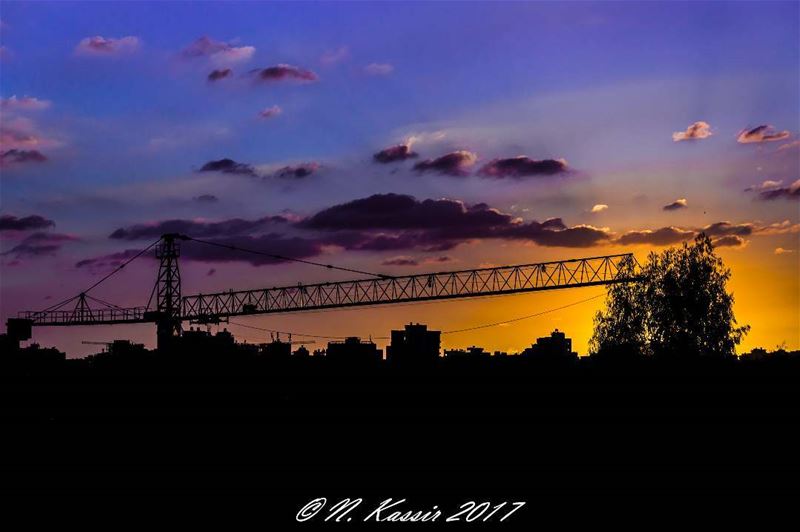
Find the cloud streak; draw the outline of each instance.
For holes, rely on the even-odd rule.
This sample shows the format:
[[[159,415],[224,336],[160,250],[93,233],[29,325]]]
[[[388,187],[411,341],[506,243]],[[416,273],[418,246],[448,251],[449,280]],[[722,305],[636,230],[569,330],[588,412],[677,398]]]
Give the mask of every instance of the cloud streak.
[[[13,215],[2,215],[0,218],[0,231],[27,231],[31,230],[44,229],[55,226],[55,222],[39,215],[31,215],[23,217],[17,217]]]
[[[43,100],[33,97],[26,96],[19,98],[15,95],[13,95],[9,98],[4,98],[0,99],[0,109],[12,111],[35,111],[47,109],[51,106],[51,102],[48,100]]]
[[[783,131],[777,131],[772,125],[761,125],[754,128],[740,131],[737,137],[737,142],[742,144],[770,142],[784,140],[790,136],[790,132],[785,130]]]
[[[672,137],[674,142],[697,140],[706,139],[713,135],[711,127],[707,122],[701,121],[697,121],[689,126],[685,131],[673,132]]]

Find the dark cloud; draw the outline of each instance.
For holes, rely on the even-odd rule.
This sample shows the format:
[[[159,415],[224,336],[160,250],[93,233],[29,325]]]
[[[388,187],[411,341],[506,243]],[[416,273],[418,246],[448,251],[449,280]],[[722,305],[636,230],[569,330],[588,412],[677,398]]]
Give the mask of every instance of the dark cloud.
[[[317,74],[309,70],[302,69],[288,64],[280,64],[278,65],[265,68],[252,70],[251,73],[257,76],[257,79],[264,81],[270,81],[293,80],[311,82],[319,80]]]
[[[758,198],[762,200],[768,201],[780,199],[800,200],[800,178],[787,187],[778,186],[779,185],[763,189],[759,192]]]
[[[202,203],[215,203],[219,201],[218,197],[214,195],[208,194],[202,194],[204,195],[197,196],[193,198],[194,201]]]
[[[396,257],[384,260],[381,264],[387,266],[417,266],[420,264],[417,260],[410,257]]]
[[[452,152],[435,159],[429,159],[419,162],[414,165],[414,169],[420,173],[427,172],[434,172],[446,175],[457,176],[462,176],[467,175],[469,169],[477,160],[476,154],[465,150]]]
[[[224,69],[216,69],[211,71],[207,77],[208,81],[212,82],[227,78],[233,76],[233,72],[229,67]]]
[[[662,207],[662,210],[667,211],[671,211],[683,209],[688,207],[688,201],[684,198],[680,198]]]
[[[286,224],[289,220],[282,216],[267,216],[254,220],[246,220],[238,218],[230,219],[217,222],[209,222],[177,219],[163,221],[151,224],[139,224],[117,229],[108,238],[122,240],[155,239],[166,233],[179,233],[198,238],[218,237],[242,235],[262,230],[276,224]]]
[[[712,244],[716,247],[744,247],[748,241],[744,239],[740,236],[734,235],[729,235],[721,237],[712,240]]]
[[[303,163],[302,164],[286,166],[276,171],[272,176],[279,179],[302,179],[310,176],[321,168],[321,164],[314,162]]]
[[[31,215],[23,217],[18,217],[11,215],[2,215],[0,218],[0,231],[24,231],[42,229],[55,226],[54,221],[48,219],[38,215]]]
[[[275,233],[270,233],[265,235],[253,236],[240,236],[208,240],[214,243],[272,254],[295,258],[308,258],[320,255],[323,250],[323,242],[315,239],[284,235]],[[215,246],[211,246],[190,241],[185,243],[181,249],[181,259],[200,262],[247,262],[255,266],[277,264],[286,261],[266,256],[234,251]]]
[[[761,125],[748,130],[742,130],[737,137],[737,142],[742,143],[759,143],[784,140],[790,136],[790,131],[778,131],[769,125]]]
[[[405,144],[393,146],[384,149],[374,154],[373,158],[375,162],[385,164],[393,162],[405,160],[411,158],[415,158],[419,155],[412,151],[409,145]]]
[[[390,193],[378,194],[326,208],[301,223],[308,228],[328,230],[361,229],[428,229],[462,227],[466,226],[477,228],[511,224],[515,217],[490,208],[485,204],[478,204],[469,207],[459,201],[447,199],[428,199],[420,201],[412,196]]]
[[[624,245],[639,245],[646,244],[660,246],[675,244],[693,238],[697,233],[693,230],[683,229],[675,227],[664,227],[654,230],[630,231],[624,234],[617,239],[618,243]]]
[[[56,233],[37,232],[30,235],[24,239],[17,245],[1,254],[5,256],[11,256],[18,260],[24,258],[32,258],[46,256],[53,256],[59,251],[64,243],[79,240],[77,237],[71,235]]]
[[[128,249],[123,251],[92,258],[81,260],[75,264],[75,268],[82,268],[86,267],[95,268],[115,268],[142,252],[142,249]],[[145,254],[144,257],[152,257],[152,255]]]
[[[507,178],[519,178],[535,176],[549,176],[564,173],[568,171],[568,166],[566,161],[562,159],[557,160],[551,159],[539,160],[535,160],[525,156],[520,156],[511,158],[495,159],[483,166],[479,172],[481,176],[500,179]]]
[[[647,245],[664,246],[678,243],[695,238],[699,233],[704,233],[711,238],[713,243],[718,246],[743,246],[746,242],[743,237],[750,236],[759,229],[754,224],[748,223],[735,224],[725,221],[721,221],[697,229],[673,227],[664,227],[654,230],[629,231],[618,238],[616,242],[623,245]]]
[[[228,158],[210,161],[206,163],[200,168],[199,172],[217,172],[257,177],[257,173],[254,167],[248,164],[240,163]]]
[[[536,221],[524,222],[520,219],[492,208],[483,203],[467,205],[459,201],[446,199],[420,201],[411,196],[396,194],[379,194],[352,201],[325,209],[300,223],[302,227],[331,231],[360,231],[368,236],[360,241],[355,239],[347,244],[355,249],[392,250],[419,248],[431,251],[444,251],[470,239],[491,238],[531,241],[543,246],[587,247],[609,239],[607,233],[600,229],[589,226],[567,227],[559,218],[549,219],[541,223]],[[379,233],[387,230],[396,231],[391,234]]]
[[[47,157],[37,150],[10,149],[2,153],[0,157],[0,165],[34,162],[43,162],[47,161]]]
[[[708,237],[713,237],[733,235],[738,236],[748,236],[754,233],[754,225],[749,223],[733,224],[726,221],[721,221],[705,226],[698,231],[705,233]]]

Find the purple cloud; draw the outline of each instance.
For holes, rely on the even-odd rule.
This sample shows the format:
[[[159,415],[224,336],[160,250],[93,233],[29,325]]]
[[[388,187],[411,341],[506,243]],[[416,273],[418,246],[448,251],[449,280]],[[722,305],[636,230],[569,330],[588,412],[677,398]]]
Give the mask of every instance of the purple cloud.
[[[429,172],[434,172],[446,175],[455,176],[462,176],[467,175],[469,169],[477,160],[477,155],[471,152],[464,150],[452,152],[435,159],[429,159],[419,162],[414,165],[414,169],[420,173]]]
[[[8,110],[17,111],[42,110],[51,107],[51,102],[47,100],[41,100],[34,97],[23,96],[21,99],[14,95],[9,98],[4,98],[0,99],[0,108]]]
[[[675,244],[692,238],[696,235],[696,231],[683,229],[676,227],[665,227],[653,230],[628,231],[617,239],[617,243],[624,245],[652,245],[661,246]]]
[[[273,177],[278,179],[293,180],[299,180],[310,176],[321,168],[321,164],[314,162],[307,163],[303,163],[296,165],[292,165],[286,166],[274,172]]]
[[[481,168],[479,174],[485,177],[501,179],[509,177],[517,179],[532,176],[547,176],[565,173],[569,169],[566,160],[562,159],[554,160],[556,159],[535,160],[525,156],[518,156],[518,157],[499,159],[494,159]]]
[[[223,63],[230,63],[246,61],[250,59],[255,52],[255,48],[251,46],[235,46],[232,44],[213,40],[207,36],[202,36],[195,41],[183,50],[180,54],[185,58],[190,58],[207,57],[216,62]]]
[[[4,256],[11,256],[18,260],[25,258],[32,258],[46,256],[53,256],[59,251],[64,243],[80,240],[76,237],[71,235],[55,233],[37,232],[28,236],[17,245],[2,254]]]
[[[520,219],[492,208],[483,203],[467,205],[460,201],[445,199],[436,200],[428,199],[420,201],[411,196],[396,194],[377,194],[372,196],[327,208],[299,223],[302,227],[327,231],[360,231],[362,240],[347,242],[346,246],[358,249],[381,250],[393,250],[419,248],[430,250],[446,250],[471,239],[488,238],[527,240],[546,246],[587,247],[609,239],[604,230],[588,226],[567,227],[560,218],[549,219],[542,223],[534,221],[524,222]],[[396,231],[392,234],[385,234],[386,230]]]
[[[39,215],[31,215],[23,217],[17,217],[13,215],[2,215],[0,218],[0,231],[26,231],[40,229],[44,229],[55,226],[55,222]]]
[[[213,82],[227,78],[232,77],[233,72],[229,67],[224,69],[216,69],[209,73],[207,78],[209,82]]]
[[[386,63],[371,63],[364,67],[364,72],[369,75],[374,76],[383,76],[391,74],[394,70],[394,66],[390,64]]]
[[[217,203],[219,200],[217,196],[209,194],[204,194],[193,198],[194,201],[201,203]]]
[[[142,249],[129,249],[122,251],[104,255],[79,261],[75,265],[76,268],[82,268],[86,267],[95,268],[116,268],[128,260],[141,253]],[[152,257],[152,255],[145,254],[144,257]]]
[[[240,163],[228,158],[217,160],[213,160],[206,163],[200,168],[199,172],[217,172],[230,174],[245,175],[257,177],[257,172],[250,164]]]
[[[269,233],[264,235],[254,236],[239,236],[213,239],[209,241],[219,244],[271,254],[294,258],[308,258],[320,255],[323,251],[323,242],[317,239],[283,235],[275,233]],[[248,253],[234,251],[214,246],[189,242],[181,248],[182,259],[201,262],[246,262],[256,266],[278,264],[286,261],[276,258]]]
[[[760,190],[758,197],[762,200],[768,201],[780,199],[787,199],[796,201],[800,200],[800,178],[788,186],[783,188],[778,181]]]
[[[386,148],[378,152],[373,155],[373,160],[378,163],[385,164],[393,162],[400,161],[412,158],[416,158],[418,154],[412,151],[409,144],[401,144]]]
[[[277,104],[259,111],[258,116],[263,119],[268,119],[273,118],[281,114],[282,114],[282,109]]]
[[[48,160],[47,157],[37,150],[10,149],[2,153],[0,157],[0,166],[4,166],[14,164],[21,164],[33,162],[38,163],[44,162]]]
[[[167,220],[149,224],[138,224],[118,229],[112,232],[108,238],[122,240],[132,240],[157,238],[165,233],[180,233],[199,238],[246,235],[275,225],[287,224],[289,220],[282,216],[267,216],[254,220],[247,220],[235,218],[214,222],[181,219]]]
[[[419,262],[414,258],[403,256],[395,257],[384,260],[381,264],[385,266],[418,266]]]
[[[99,36],[85,38],[80,41],[76,48],[76,53],[86,55],[115,55],[137,51],[141,41],[135,36],[128,36],[120,38],[108,38]]]
[[[287,64],[281,64],[261,69],[256,69],[250,72],[257,76],[257,79],[264,81],[271,81],[292,80],[308,82],[313,82],[319,79],[316,73]]]

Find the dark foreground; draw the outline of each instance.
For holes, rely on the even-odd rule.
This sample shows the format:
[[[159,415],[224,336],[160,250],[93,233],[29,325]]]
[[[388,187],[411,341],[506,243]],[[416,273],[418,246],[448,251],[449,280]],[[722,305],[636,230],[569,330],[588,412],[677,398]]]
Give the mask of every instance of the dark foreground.
[[[758,514],[762,531],[779,510],[795,508],[800,466],[797,437],[800,371],[795,361],[776,364],[742,365],[549,368],[538,372],[476,368],[447,371],[390,372],[385,370],[253,371],[138,371],[128,375],[113,371],[5,372],[2,377],[3,457],[3,494],[70,496],[84,518],[95,505],[120,507],[128,518],[151,520],[163,509],[179,519],[221,517],[227,530],[247,519],[249,527],[284,530],[318,525],[345,530],[353,527],[384,499],[406,499],[403,509],[430,510],[434,505],[454,515],[462,504],[523,501],[527,504],[500,526],[525,525],[529,530],[553,520],[561,528],[584,526],[649,529],[644,523],[719,527],[766,503],[771,510]],[[304,523],[295,522],[296,513],[311,499],[326,497],[328,507],[345,497],[365,499],[350,522],[324,523],[325,512]],[[457,523],[370,523],[370,529],[469,526],[478,530],[492,523],[464,522]]]

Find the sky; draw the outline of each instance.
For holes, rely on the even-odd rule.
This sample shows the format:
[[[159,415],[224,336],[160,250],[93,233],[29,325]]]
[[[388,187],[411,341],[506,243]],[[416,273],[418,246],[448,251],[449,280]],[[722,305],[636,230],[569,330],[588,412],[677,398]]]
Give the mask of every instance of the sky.
[[[284,255],[394,275],[634,252],[638,259],[706,232],[729,267],[737,321],[753,327],[739,349],[800,347],[800,6],[797,2],[264,3],[250,2],[4,2],[0,3],[0,313],[3,320],[22,310],[39,310],[82,291],[165,232],[173,231]],[[566,332],[579,354],[586,354],[594,315],[602,306],[602,286],[484,299],[241,318],[228,326],[238,339],[265,342],[269,334],[240,324],[314,335],[380,337],[412,320],[446,332],[511,319],[579,302],[574,307],[501,326],[442,335],[443,348],[481,345],[490,350],[519,351],[556,328]],[[198,244],[183,243],[181,263],[184,295],[352,278],[354,274],[201,249]],[[154,346],[155,327],[148,325],[34,329],[34,341],[80,356],[97,350],[80,342],[128,338]],[[157,262],[147,254],[91,294],[121,306],[145,305],[155,280]]]

